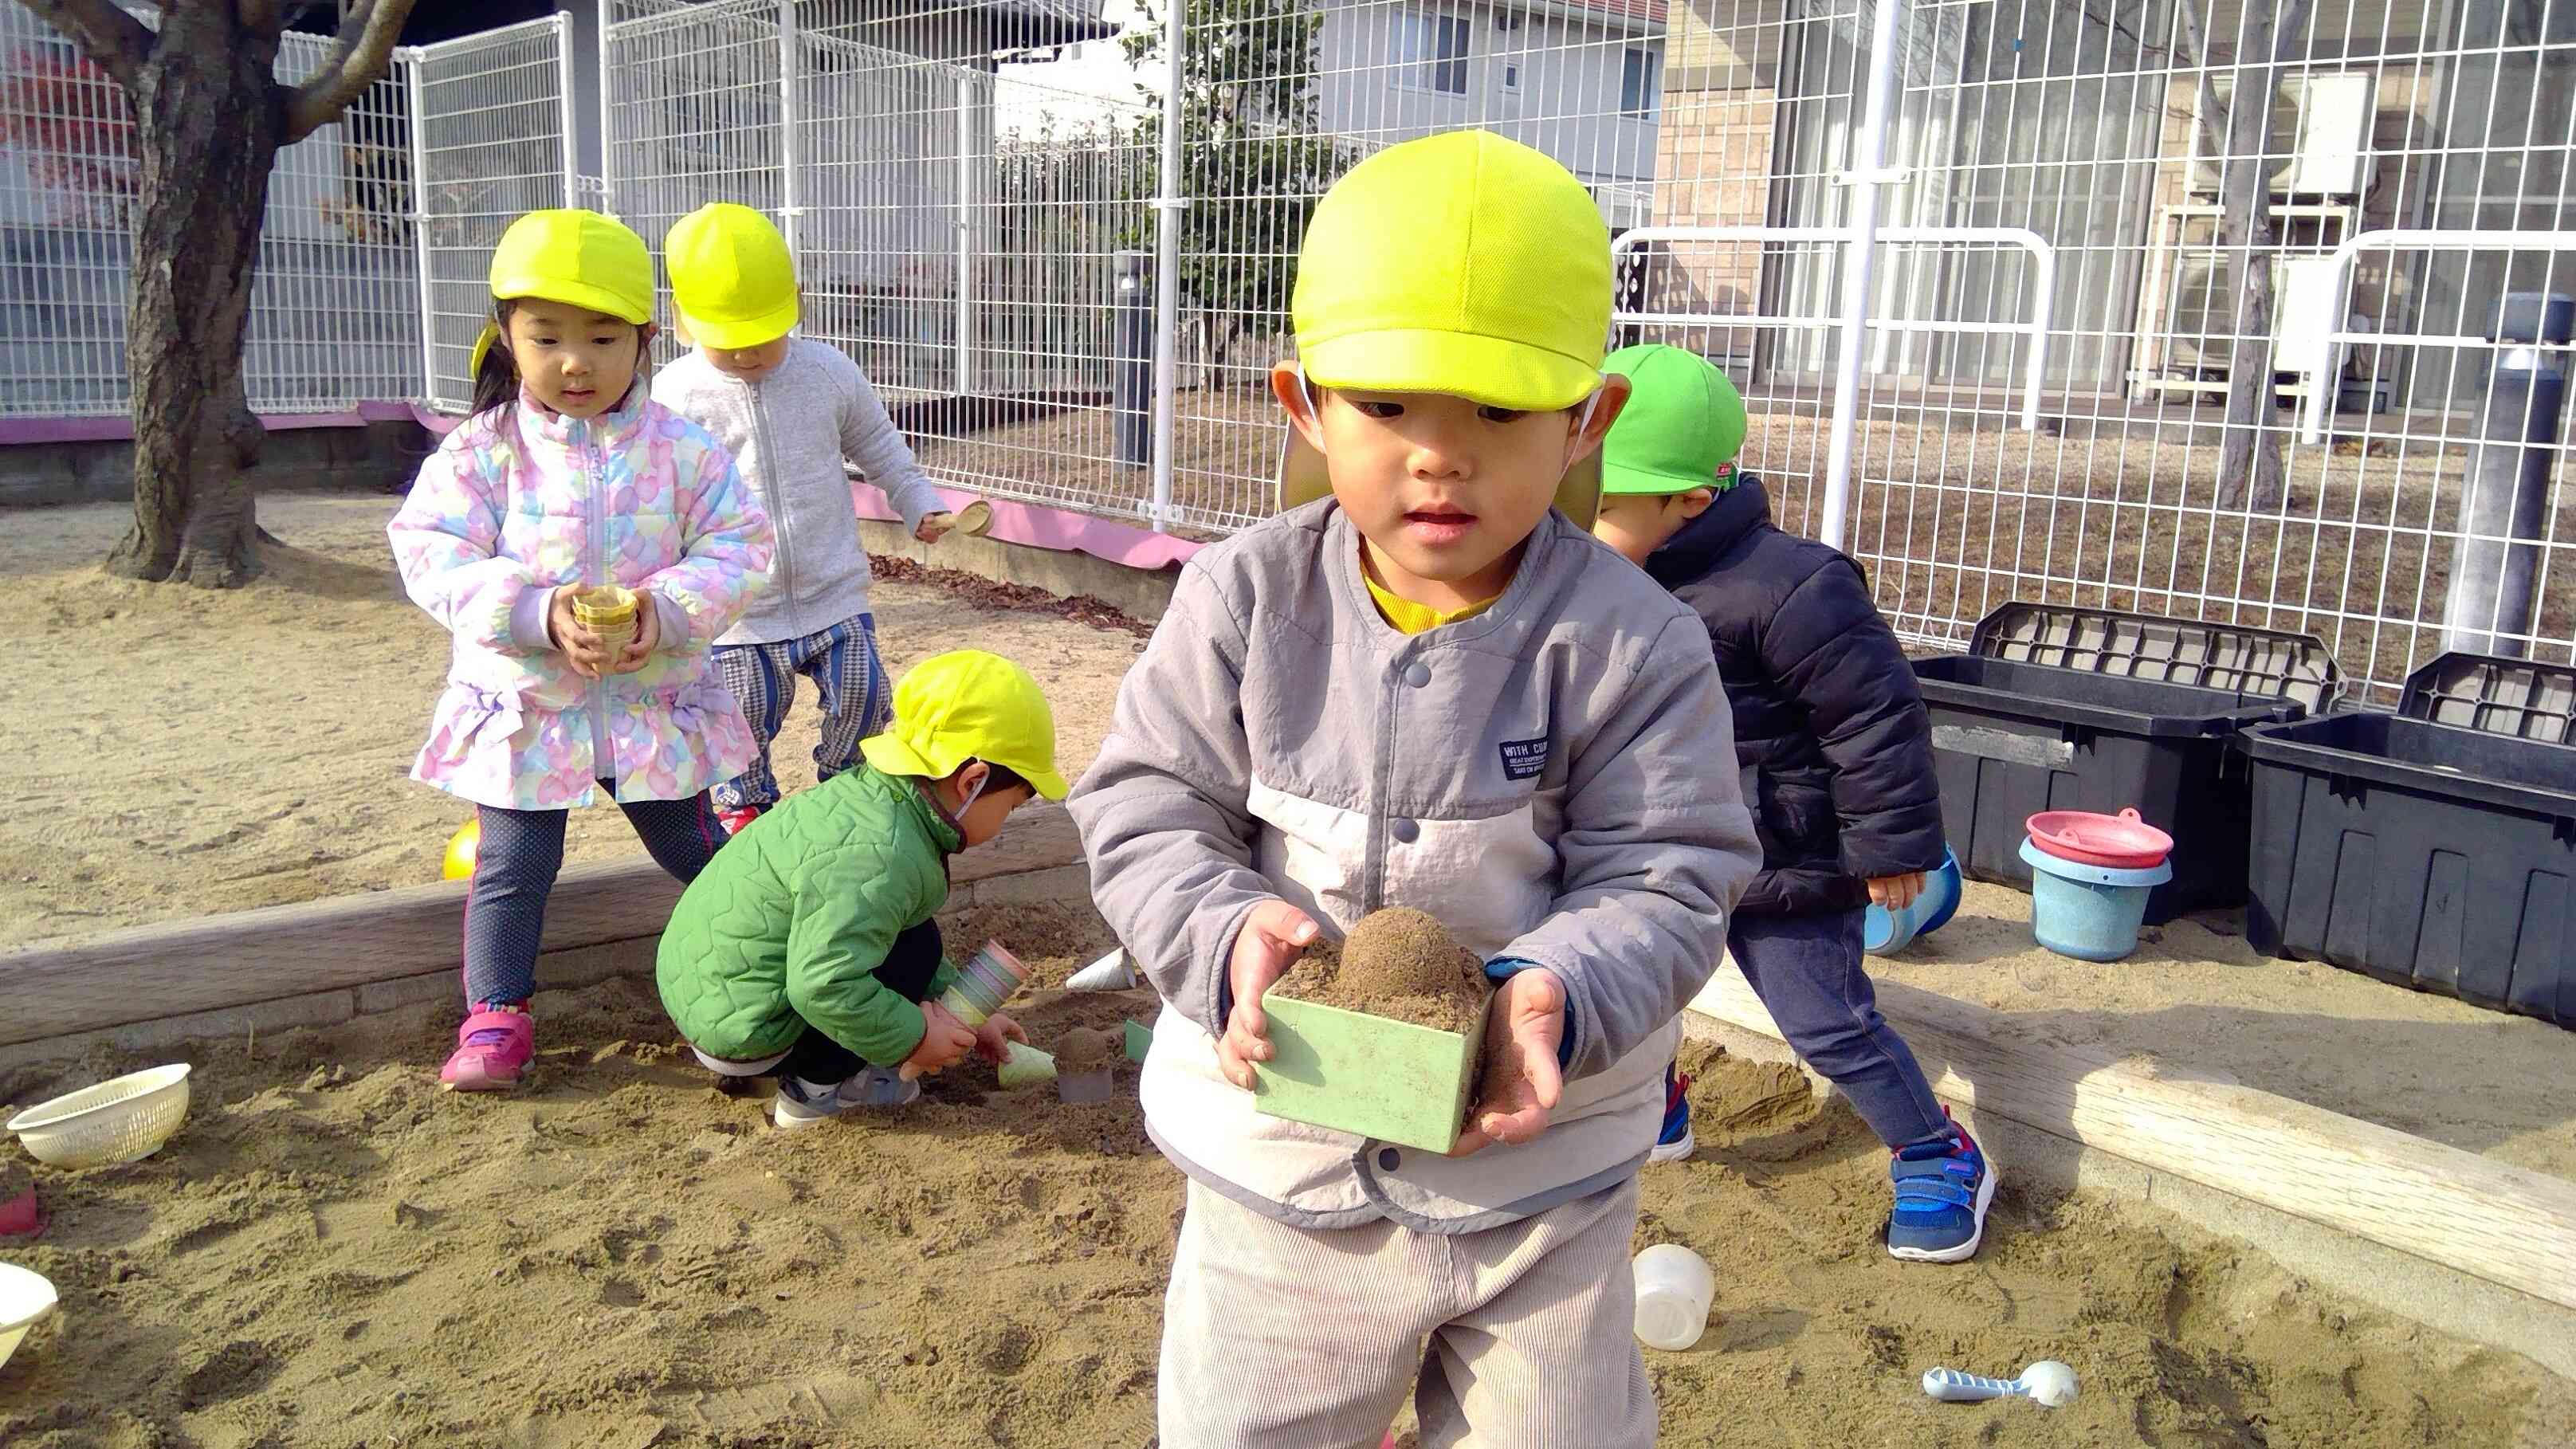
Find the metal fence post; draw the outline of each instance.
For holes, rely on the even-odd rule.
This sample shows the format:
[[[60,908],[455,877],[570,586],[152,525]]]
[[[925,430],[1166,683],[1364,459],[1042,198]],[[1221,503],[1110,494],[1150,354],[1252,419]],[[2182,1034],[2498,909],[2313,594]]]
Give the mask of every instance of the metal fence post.
[[[597,58],[598,122],[601,151],[601,212],[612,217],[617,216],[614,154],[613,109],[611,90],[613,73],[611,40],[615,0],[597,0]]]
[[[2535,626],[2536,585],[2548,512],[2549,482],[2567,376],[2547,347],[2567,343],[2571,333],[2571,298],[2561,293],[2508,293],[2503,299],[2492,339],[2517,345],[2496,354],[2481,416],[2480,441],[2471,448],[2444,609],[2445,649],[2523,658]]]
[[[436,316],[432,304],[430,243],[429,178],[424,131],[426,123],[420,53],[416,50],[397,51],[397,62],[404,65],[410,117],[410,161],[414,230],[414,249],[420,310],[420,399],[425,405],[436,400],[435,341]]]
[[[779,102],[780,205],[784,236],[791,258],[800,257],[802,207],[799,180],[800,149],[797,80],[802,48],[796,27],[795,0],[778,0],[780,59]]]
[[[1152,525],[1156,532],[1167,531],[1172,517],[1177,435],[1177,352],[1179,321],[1179,263],[1183,210],[1187,205],[1182,174],[1180,133],[1185,70],[1186,12],[1188,0],[1167,0],[1165,31],[1165,89],[1162,101],[1159,188],[1155,201],[1156,231],[1152,464]]]
[[[1875,0],[1871,47],[1871,69],[1864,122],[1856,141],[1852,168],[1844,178],[1853,189],[1850,237],[1843,279],[1842,329],[1820,537],[1830,547],[1841,547],[1851,495],[1852,454],[1858,420],[1860,384],[1868,326],[1881,187],[1896,177],[1884,165],[1884,150],[1896,79],[1901,65],[1900,41],[1905,10],[1904,0]]]
[[[1140,468],[1154,459],[1153,311],[1146,296],[1153,272],[1149,253],[1122,249],[1115,257],[1116,277],[1113,307],[1112,386],[1115,458],[1120,465]]]
[[[570,14],[559,11],[551,17],[556,41],[558,98],[556,109],[561,141],[562,163],[563,207],[572,208],[584,204],[579,188],[578,139],[574,120],[577,97],[577,81]]]
[[[973,265],[975,252],[972,213],[974,194],[975,78],[971,72],[961,74],[956,80],[957,212],[955,334],[958,395],[965,396],[974,393],[976,377],[972,355],[975,342]]]

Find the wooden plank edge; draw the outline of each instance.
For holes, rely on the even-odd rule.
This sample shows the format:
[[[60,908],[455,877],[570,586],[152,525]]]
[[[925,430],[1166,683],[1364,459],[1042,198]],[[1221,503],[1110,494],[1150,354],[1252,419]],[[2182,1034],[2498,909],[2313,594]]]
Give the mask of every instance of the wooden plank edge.
[[[2399,1251],[2562,1307],[2576,1308],[2576,1184],[2255,1089],[2224,1083],[2166,1079],[2126,1067],[2104,1054],[2066,1045],[2030,1045],[2013,1039],[2010,1015],[1885,981],[1878,984],[1879,1008],[1911,1045],[1937,1095],[2315,1224]],[[1783,1033],[1730,961],[1690,1006],[1710,1018],[1777,1040]]]
[[[0,954],[0,1047],[343,990],[454,968],[466,889],[465,882],[445,882],[155,924],[86,937],[63,946]],[[681,888],[646,857],[567,867],[550,897],[542,955],[658,938]],[[1054,896],[1082,888],[1079,839],[1060,804],[1032,805],[990,849],[958,858],[950,906]],[[173,962],[189,963],[202,991],[171,996],[166,975]]]

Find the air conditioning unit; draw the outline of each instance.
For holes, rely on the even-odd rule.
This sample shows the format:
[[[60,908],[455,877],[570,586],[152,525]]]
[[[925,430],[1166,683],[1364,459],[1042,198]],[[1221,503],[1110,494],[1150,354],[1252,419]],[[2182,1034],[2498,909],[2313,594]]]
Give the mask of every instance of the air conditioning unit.
[[[2299,374],[2303,383],[2319,377],[2340,377],[2346,365],[2348,345],[2327,341],[2337,331],[2358,330],[2356,318],[2338,315],[2332,290],[2336,263],[2329,257],[2272,258],[2272,372]],[[2232,362],[2235,297],[2231,263],[2222,254],[2185,256],[2177,274],[2172,330],[2165,353],[2173,366],[2187,369],[2225,370]]]
[[[2268,152],[2268,191],[2275,196],[2359,197],[2371,188],[2377,175],[2370,149],[2375,106],[2375,77],[2367,71],[2285,75],[2276,93]],[[2221,163],[2215,156],[2196,155],[2191,166],[2191,186],[2200,195],[2216,195],[2222,186]],[[2194,97],[2196,150],[2205,151],[2211,146],[2199,112],[2197,88]],[[2213,78],[2212,87],[2223,105],[2231,98],[2235,80],[2232,74]]]

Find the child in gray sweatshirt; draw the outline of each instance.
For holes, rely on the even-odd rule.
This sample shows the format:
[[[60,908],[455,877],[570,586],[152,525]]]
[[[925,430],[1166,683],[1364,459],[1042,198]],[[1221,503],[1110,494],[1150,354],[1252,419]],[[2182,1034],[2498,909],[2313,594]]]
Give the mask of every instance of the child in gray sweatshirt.
[[[714,650],[718,669],[750,722],[759,750],[752,768],[713,791],[713,803],[729,831],[737,832],[780,798],[769,752],[792,704],[797,674],[813,680],[825,719],[815,754],[818,780],[851,768],[859,741],[887,726],[889,703],[867,592],[871,574],[843,461],[886,494],[916,538],[933,543],[955,524],[868,380],[852,359],[828,344],[789,335],[801,312],[794,265],[783,237],[766,217],[747,207],[717,202],[682,218],[668,233],[665,252],[681,326],[695,350],[658,372],[652,398],[710,432],[728,450],[776,527],[777,555],[768,588]]]

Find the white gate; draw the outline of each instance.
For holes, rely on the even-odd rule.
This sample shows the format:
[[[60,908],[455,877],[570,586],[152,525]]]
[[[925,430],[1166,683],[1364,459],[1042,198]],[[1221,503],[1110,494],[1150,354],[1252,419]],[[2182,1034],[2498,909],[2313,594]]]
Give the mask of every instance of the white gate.
[[[509,223],[527,211],[577,205],[570,106],[569,16],[559,15],[406,51],[413,116],[412,169],[418,188],[418,310],[426,322],[418,368],[425,376],[428,405],[453,414],[467,411],[472,393],[470,361],[473,344],[489,316],[488,271],[492,251]]]

